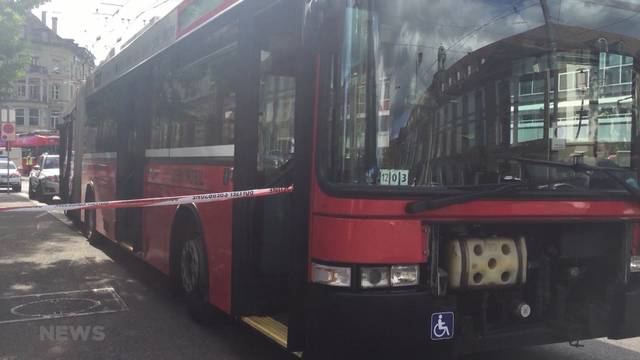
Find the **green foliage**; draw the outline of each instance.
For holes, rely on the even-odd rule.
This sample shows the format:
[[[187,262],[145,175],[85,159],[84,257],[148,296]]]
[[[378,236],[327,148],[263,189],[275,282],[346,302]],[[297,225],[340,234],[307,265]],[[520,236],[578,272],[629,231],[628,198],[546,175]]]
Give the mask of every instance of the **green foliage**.
[[[25,41],[22,37],[26,16],[31,9],[38,6],[48,0],[0,0],[0,100],[8,95],[11,89],[11,82],[22,75],[27,62],[27,60],[22,54],[25,45]]]

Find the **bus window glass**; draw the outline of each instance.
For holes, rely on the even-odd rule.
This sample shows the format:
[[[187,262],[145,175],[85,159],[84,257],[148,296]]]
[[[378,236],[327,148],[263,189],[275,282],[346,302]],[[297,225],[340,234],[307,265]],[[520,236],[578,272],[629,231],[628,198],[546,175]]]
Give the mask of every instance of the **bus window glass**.
[[[158,74],[159,80],[154,88],[154,113],[151,124],[150,149],[182,148],[224,145],[231,145],[234,141],[236,98],[234,83],[238,29],[238,22],[230,22],[213,30],[209,29],[193,34],[190,43],[197,43],[199,46],[186,46],[175,49],[160,60],[153,71]]]
[[[171,86],[169,81],[158,81],[159,85],[154,88],[155,106],[154,115],[151,122],[150,137],[150,143],[149,145],[151,149],[162,149],[169,148],[169,143],[171,124],[178,101],[179,96]],[[165,80],[173,76],[171,71],[177,67],[175,57],[167,56],[161,60],[160,64],[157,66],[156,73],[162,73],[163,76],[159,75],[159,78]]]
[[[323,157],[326,179],[333,183],[379,188],[394,186],[424,191],[500,183],[505,177],[518,178],[522,165],[505,159],[515,156],[572,163],[577,158],[587,164],[628,169],[628,178],[635,176],[640,164],[635,153],[633,114],[636,107],[636,71],[640,49],[640,24],[636,20],[637,7],[628,1],[545,0],[512,2],[463,0],[421,1],[349,0],[334,21],[341,34],[328,39],[333,52],[331,110],[325,131],[328,155]],[[538,167],[531,169],[535,176],[543,175],[549,183],[560,183],[567,173]],[[571,185],[562,189],[591,190],[590,182],[571,173]]]
[[[291,63],[293,57],[279,56],[275,52],[261,51],[261,95],[258,134],[258,171],[281,168],[294,154],[294,125],[296,85],[294,76],[285,73],[295,68]]]
[[[88,152],[97,153],[107,153],[114,152],[117,141],[117,116],[120,104],[120,99],[115,93],[113,89],[109,90],[103,90],[98,92],[90,97],[87,102],[87,136],[86,143]]]
[[[236,100],[235,91],[232,85],[231,69],[234,53],[230,53],[209,57],[195,63],[187,65],[173,72],[168,73],[159,95],[158,117],[155,122],[153,127],[155,134],[151,139],[157,149],[165,145],[163,139],[169,138],[169,147],[174,148],[196,147],[233,144],[234,138],[234,125]]]

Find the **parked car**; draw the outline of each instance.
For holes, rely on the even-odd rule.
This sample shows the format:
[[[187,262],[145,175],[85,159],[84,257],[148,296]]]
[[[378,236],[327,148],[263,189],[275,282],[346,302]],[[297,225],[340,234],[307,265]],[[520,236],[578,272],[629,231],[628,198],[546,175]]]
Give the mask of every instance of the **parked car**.
[[[59,194],[59,155],[42,154],[38,159],[37,163],[33,167],[29,177],[29,198],[38,200],[43,202],[47,202],[51,201],[53,197]]]
[[[5,159],[0,159],[0,188],[9,188],[15,192],[22,192],[21,181],[21,176],[18,169],[13,161],[7,161],[5,157]]]

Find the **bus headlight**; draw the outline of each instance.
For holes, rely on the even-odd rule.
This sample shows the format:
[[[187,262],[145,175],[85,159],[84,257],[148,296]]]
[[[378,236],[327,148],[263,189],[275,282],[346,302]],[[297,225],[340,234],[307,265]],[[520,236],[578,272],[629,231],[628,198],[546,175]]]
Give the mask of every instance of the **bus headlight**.
[[[341,287],[351,287],[351,267],[344,267],[324,265],[312,263],[311,275],[312,282],[323,285]]]
[[[378,288],[401,287],[415,286],[419,284],[419,265],[393,265],[395,266],[373,267],[362,267],[360,272],[361,278],[361,287],[365,289]]]
[[[399,265],[391,267],[391,285],[394,287],[398,287],[415,286],[419,284],[419,265]]]
[[[631,256],[630,265],[630,271],[634,273],[640,273],[640,256]]]
[[[384,288],[390,286],[390,272],[389,267],[362,267],[361,270],[361,288]]]
[[[630,272],[636,273],[640,273],[640,223],[634,223],[632,230],[631,252],[630,265]]]

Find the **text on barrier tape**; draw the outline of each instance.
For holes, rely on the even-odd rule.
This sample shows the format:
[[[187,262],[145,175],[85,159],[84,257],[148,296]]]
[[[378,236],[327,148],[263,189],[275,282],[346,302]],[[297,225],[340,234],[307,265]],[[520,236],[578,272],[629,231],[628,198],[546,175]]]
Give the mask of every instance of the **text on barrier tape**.
[[[98,202],[35,206],[13,207],[0,208],[0,212],[29,212],[60,211],[103,209],[136,208],[147,207],[173,206],[178,205],[228,201],[232,200],[264,197],[293,192],[293,186],[285,188],[273,188],[217,193],[203,194],[183,196],[152,198]]]

